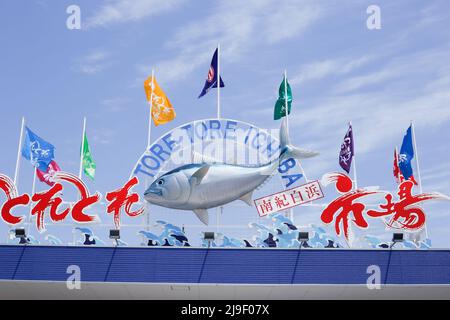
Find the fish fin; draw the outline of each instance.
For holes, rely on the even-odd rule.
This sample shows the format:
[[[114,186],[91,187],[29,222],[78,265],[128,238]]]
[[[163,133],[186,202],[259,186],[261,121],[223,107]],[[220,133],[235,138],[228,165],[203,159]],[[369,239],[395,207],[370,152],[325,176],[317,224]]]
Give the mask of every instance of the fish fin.
[[[194,212],[201,222],[202,222],[206,225],[208,225],[209,221],[209,217],[208,212],[206,209],[193,209]]]
[[[290,140],[289,135],[287,130],[286,121],[287,120],[283,119],[280,130],[280,151],[281,149],[280,157],[280,161],[292,157],[298,159],[310,158],[318,155],[320,153],[313,151],[299,148],[294,146],[290,144]]]
[[[210,167],[209,165],[204,165],[201,167],[191,176],[190,180],[191,186],[192,184],[196,185],[199,185],[208,172]]]
[[[254,205],[253,204],[252,197],[253,190],[249,192],[240,197],[239,199],[246,203],[250,206]]]

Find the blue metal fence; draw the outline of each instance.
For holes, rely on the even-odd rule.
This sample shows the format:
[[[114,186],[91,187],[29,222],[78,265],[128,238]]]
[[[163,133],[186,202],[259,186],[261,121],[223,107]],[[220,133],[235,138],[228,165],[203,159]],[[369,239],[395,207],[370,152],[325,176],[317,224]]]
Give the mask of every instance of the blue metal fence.
[[[367,267],[374,264],[381,268],[382,282],[388,284],[450,284],[450,250],[365,250],[325,249],[238,249],[155,247],[76,247],[54,246],[7,246],[0,246],[0,280],[27,280],[66,281],[68,275],[66,271],[68,266],[75,265],[80,267],[82,281],[109,282],[180,283],[284,284],[365,284],[368,278]]]

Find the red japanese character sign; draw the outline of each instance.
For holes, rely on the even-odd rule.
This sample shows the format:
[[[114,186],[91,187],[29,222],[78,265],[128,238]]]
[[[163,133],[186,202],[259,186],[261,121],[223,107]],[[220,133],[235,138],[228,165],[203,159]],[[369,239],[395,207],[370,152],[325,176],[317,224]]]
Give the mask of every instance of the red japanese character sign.
[[[138,184],[138,179],[136,176],[126,183],[124,187],[111,192],[107,193],[106,198],[110,203],[107,208],[107,214],[114,213],[114,221],[116,228],[120,228],[120,213],[123,206],[126,214],[131,217],[134,217],[140,215],[144,212],[144,208],[141,208],[135,211],[131,211],[131,206],[139,201],[139,195],[136,193],[129,194],[130,189],[134,186]]]
[[[449,198],[439,193],[425,193],[417,195],[412,195],[412,189],[414,185],[414,181],[408,180],[403,182],[399,185],[397,194],[399,197],[399,202],[394,202],[391,194],[385,195],[386,204],[380,204],[379,207],[382,211],[370,210],[366,213],[372,217],[380,217],[391,216],[390,220],[386,223],[388,227],[399,229],[417,230],[422,228],[425,224],[426,216],[422,208],[414,205],[429,200],[449,200]]]
[[[12,215],[11,211],[13,207],[21,205],[24,206],[28,204],[30,200],[30,196],[26,194],[19,196],[15,185],[13,181],[8,177],[0,173],[0,189],[6,194],[7,200],[1,208],[1,214],[2,220],[8,224],[13,225],[20,223],[25,217],[17,217]]]
[[[323,176],[322,181],[323,186],[334,183],[336,190],[342,195],[337,198],[328,204],[321,214],[321,220],[326,224],[334,223],[336,234],[339,236],[342,232],[348,241],[349,235],[349,222],[354,223],[358,228],[365,229],[369,226],[365,216],[366,215],[373,218],[390,218],[387,222],[383,220],[388,227],[412,231],[420,229],[424,226],[426,219],[423,209],[415,205],[425,201],[434,200],[449,200],[449,198],[439,193],[425,193],[417,195],[412,195],[412,189],[415,184],[411,181],[404,181],[399,185],[398,190],[399,201],[394,201],[391,193],[380,191],[371,191],[364,189],[353,190],[353,182],[347,175],[339,173],[330,173]],[[385,196],[386,204],[379,204],[381,211],[371,210],[366,211],[366,204],[361,202],[362,198],[376,194]]]
[[[4,175],[0,174],[0,188],[4,193],[6,197],[5,203],[0,207],[1,217],[4,222],[12,226],[22,223],[25,217],[12,215],[12,211],[15,207],[31,205],[31,215],[35,215],[37,228],[40,233],[46,231],[45,222],[45,215],[48,210],[49,218],[51,222],[58,222],[62,221],[70,215],[75,222],[80,223],[88,223],[98,221],[98,216],[91,214],[87,212],[91,206],[99,202],[102,195],[98,192],[92,195],[83,181],[76,176],[66,172],[59,171],[54,173],[53,179],[54,183],[50,189],[36,193],[30,197],[28,194],[19,195],[16,187],[11,179]],[[139,201],[139,195],[135,193],[129,194],[130,189],[139,182],[136,177],[126,183],[124,187],[112,192],[109,192],[106,197],[110,203],[107,209],[108,213],[114,212],[114,219],[116,227],[119,228],[120,220],[120,215],[123,207],[127,215],[132,216],[136,216],[143,213],[143,208],[135,211],[131,211],[131,206]],[[78,200],[63,208],[61,208],[63,201],[61,194],[64,188],[62,184],[64,182],[74,187],[78,195]]]
[[[287,209],[312,201],[320,199],[324,197],[320,185],[318,181],[313,181],[306,184],[290,189],[274,194],[261,198],[254,200],[255,206],[257,209],[260,216],[265,216],[270,214],[276,212]]]

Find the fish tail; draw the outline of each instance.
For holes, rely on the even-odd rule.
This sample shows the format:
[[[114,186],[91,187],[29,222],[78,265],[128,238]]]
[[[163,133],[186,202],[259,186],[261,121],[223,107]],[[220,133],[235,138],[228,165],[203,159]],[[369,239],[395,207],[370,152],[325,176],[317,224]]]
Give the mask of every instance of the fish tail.
[[[319,153],[314,151],[303,149],[293,146],[290,142],[289,134],[287,130],[286,123],[286,117],[282,121],[280,129],[280,151],[279,162],[288,158],[292,158],[301,159],[310,158],[318,155]]]

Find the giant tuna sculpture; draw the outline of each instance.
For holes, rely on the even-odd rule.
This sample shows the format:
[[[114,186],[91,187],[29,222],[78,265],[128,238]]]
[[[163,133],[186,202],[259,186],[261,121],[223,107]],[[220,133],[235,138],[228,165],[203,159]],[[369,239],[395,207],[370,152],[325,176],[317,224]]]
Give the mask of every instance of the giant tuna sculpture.
[[[169,208],[183,210],[192,210],[204,224],[208,224],[209,218],[207,209],[224,205],[239,199],[252,206],[252,192],[270,178],[282,160],[292,157],[299,159],[309,158],[318,155],[317,152],[301,149],[290,145],[285,122],[283,120],[280,130],[280,153],[278,159],[257,167],[252,167],[228,164],[206,163],[193,163],[178,167],[156,178],[145,192],[144,197],[149,203]]]

